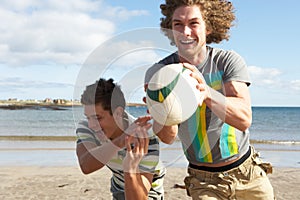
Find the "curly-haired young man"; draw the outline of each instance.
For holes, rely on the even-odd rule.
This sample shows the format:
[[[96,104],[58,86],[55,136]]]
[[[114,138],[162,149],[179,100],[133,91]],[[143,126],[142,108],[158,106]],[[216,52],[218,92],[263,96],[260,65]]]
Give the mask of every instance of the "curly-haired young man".
[[[189,175],[185,178],[185,182],[188,195],[195,199],[242,199],[246,200],[265,199],[274,199],[273,189],[267,176],[272,170],[270,163],[263,163],[258,157],[250,143],[248,129],[251,125],[252,115],[250,96],[248,88],[250,84],[246,63],[242,57],[235,52],[211,47],[207,44],[216,43],[229,39],[229,31],[235,19],[234,8],[231,2],[226,0],[168,0],[160,6],[163,16],[161,20],[161,28],[164,33],[179,50],[155,64],[147,70],[145,78],[145,90],[151,78],[156,71],[168,64],[179,63],[192,71],[191,76],[198,81],[197,89],[200,90],[202,103],[191,117],[180,125],[166,126],[154,120],[153,129],[163,142],[172,143],[177,135],[180,139],[187,159],[189,163],[188,170]]]

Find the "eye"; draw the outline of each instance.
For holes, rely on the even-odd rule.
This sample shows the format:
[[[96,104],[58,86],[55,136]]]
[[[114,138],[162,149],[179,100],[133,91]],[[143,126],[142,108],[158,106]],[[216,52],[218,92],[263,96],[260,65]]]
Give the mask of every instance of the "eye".
[[[198,21],[194,21],[190,23],[192,27],[193,26],[196,26],[200,24]]]
[[[91,120],[95,121],[99,121],[103,119],[103,117],[101,116],[95,116],[87,117],[86,115],[86,119],[90,121]]]
[[[94,118],[94,119],[99,121],[103,119],[103,117],[101,116],[97,116],[95,117]]]
[[[172,26],[173,24],[173,27],[177,27],[182,25],[182,23],[178,22],[173,22]]]

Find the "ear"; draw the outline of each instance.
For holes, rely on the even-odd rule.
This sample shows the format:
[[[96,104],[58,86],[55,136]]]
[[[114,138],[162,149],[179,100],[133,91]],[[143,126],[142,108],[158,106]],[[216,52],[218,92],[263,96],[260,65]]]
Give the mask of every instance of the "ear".
[[[206,36],[210,35],[212,32],[211,28],[206,28]]]
[[[118,107],[113,111],[113,115],[115,120],[122,119],[124,111],[124,109],[123,108],[119,106],[120,107]]]
[[[114,111],[113,113],[113,117],[115,122],[120,129],[122,129],[123,125],[123,117],[124,109],[122,107],[117,107]]]

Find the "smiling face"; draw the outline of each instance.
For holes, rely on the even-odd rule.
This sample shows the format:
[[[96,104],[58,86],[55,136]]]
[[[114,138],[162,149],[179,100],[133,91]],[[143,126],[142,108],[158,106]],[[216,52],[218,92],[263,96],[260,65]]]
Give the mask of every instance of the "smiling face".
[[[172,27],[174,40],[176,45],[178,49],[178,52],[181,58],[181,61],[187,61],[193,64],[198,64],[205,58],[206,52],[206,34],[207,36],[206,26],[201,13],[199,6],[195,5],[191,6],[183,6],[179,7],[174,11],[172,19]]]
[[[119,115],[115,115],[116,117],[109,112],[111,111],[105,110],[104,110],[101,104],[97,104],[95,105],[84,105],[84,113],[88,121],[88,127],[94,131],[97,132],[101,130],[103,131],[107,138],[113,139],[121,135],[122,134],[122,130],[121,130],[116,122],[117,120],[118,122],[117,116]],[[114,113],[118,112],[117,108]]]

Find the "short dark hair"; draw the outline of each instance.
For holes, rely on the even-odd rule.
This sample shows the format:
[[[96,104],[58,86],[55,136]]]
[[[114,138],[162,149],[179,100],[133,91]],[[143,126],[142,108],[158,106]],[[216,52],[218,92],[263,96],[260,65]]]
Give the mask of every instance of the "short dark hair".
[[[121,90],[120,86],[114,83],[114,80],[110,78],[110,79],[106,80],[106,79],[101,78],[93,84],[86,86],[86,88],[81,96],[81,103],[84,105],[90,105],[101,104],[104,110],[110,111],[111,115],[117,107],[119,107],[125,108],[126,103],[125,102],[125,98],[123,93]]]

